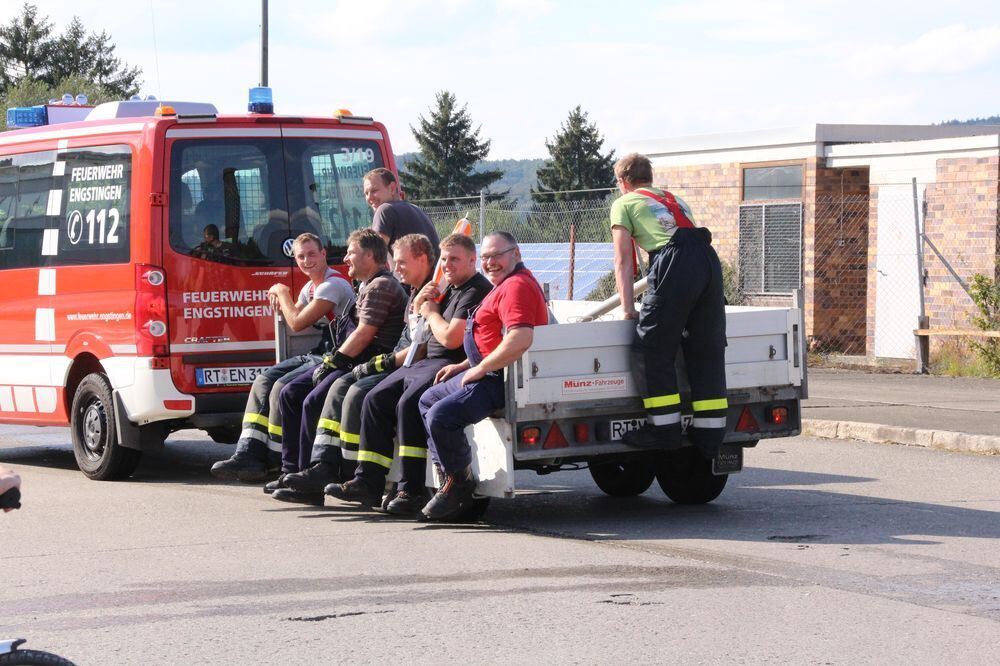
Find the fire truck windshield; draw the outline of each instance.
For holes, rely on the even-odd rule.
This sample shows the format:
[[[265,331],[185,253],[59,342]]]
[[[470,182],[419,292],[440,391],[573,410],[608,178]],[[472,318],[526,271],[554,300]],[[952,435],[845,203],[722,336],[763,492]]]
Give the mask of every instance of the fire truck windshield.
[[[371,212],[363,195],[363,176],[371,169],[384,166],[379,146],[373,141],[315,138],[227,138],[179,140],[172,145],[169,201],[170,245],[175,251],[210,260],[241,265],[287,265],[291,259],[281,249],[285,240],[304,232],[314,233],[326,241],[330,264],[340,263],[346,250],[346,238],[353,230],[371,225]]]

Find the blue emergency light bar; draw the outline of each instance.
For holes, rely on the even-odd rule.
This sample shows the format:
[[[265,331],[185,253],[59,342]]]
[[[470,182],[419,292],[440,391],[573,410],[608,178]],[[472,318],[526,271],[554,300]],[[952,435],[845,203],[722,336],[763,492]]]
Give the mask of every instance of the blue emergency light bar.
[[[43,126],[48,124],[48,119],[45,105],[39,105],[28,107],[15,107],[7,109],[6,116],[6,123],[8,128],[25,128]]]
[[[267,114],[274,114],[272,91],[270,87],[254,87],[249,89],[249,94],[248,111],[252,113]]]

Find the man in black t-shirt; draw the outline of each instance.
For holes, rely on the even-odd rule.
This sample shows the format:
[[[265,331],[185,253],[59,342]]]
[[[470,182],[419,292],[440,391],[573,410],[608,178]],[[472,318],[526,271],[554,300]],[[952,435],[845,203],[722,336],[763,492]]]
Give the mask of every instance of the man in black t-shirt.
[[[348,501],[355,501],[371,506],[381,499],[386,477],[392,462],[394,436],[398,435],[402,474],[398,493],[386,506],[387,512],[397,515],[417,515],[425,502],[427,451],[427,435],[418,408],[419,398],[434,382],[435,376],[442,367],[465,360],[463,337],[469,315],[492,288],[491,282],[476,270],[476,246],[470,238],[461,234],[451,234],[440,243],[443,271],[448,284],[442,303],[436,301],[439,294],[432,281],[416,295],[415,304],[426,320],[432,334],[427,344],[426,357],[409,366],[397,369],[368,394],[363,404],[358,467],[354,478],[344,483],[327,486],[327,494]]]
[[[394,243],[397,239],[409,234],[422,234],[430,240],[433,248],[438,249],[439,236],[427,215],[417,206],[402,200],[397,180],[392,171],[384,168],[377,168],[364,175],[364,193],[367,201],[374,211],[372,227],[386,242],[391,258]]]

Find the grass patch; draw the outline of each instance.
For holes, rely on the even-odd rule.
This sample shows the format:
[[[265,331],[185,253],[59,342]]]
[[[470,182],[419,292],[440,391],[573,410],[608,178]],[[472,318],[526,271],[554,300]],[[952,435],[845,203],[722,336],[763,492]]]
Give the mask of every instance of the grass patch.
[[[957,338],[948,338],[934,344],[931,348],[929,370],[933,374],[955,377],[997,378],[999,375],[991,371],[989,363],[981,355],[974,353],[969,341]]]

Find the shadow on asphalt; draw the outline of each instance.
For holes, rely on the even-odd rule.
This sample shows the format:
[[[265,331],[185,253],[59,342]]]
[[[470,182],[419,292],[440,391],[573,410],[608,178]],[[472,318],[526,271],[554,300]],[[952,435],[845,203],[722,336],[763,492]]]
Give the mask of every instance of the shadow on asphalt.
[[[711,504],[688,506],[671,503],[655,484],[640,497],[612,498],[600,493],[586,471],[564,472],[554,477],[518,472],[518,495],[512,500],[494,500],[481,524],[465,525],[414,523],[414,529],[481,529],[490,527],[593,540],[657,541],[708,540],[844,544],[935,544],[935,537],[1000,538],[1000,512],[967,508],[951,503],[911,502],[867,495],[852,487],[877,482],[877,478],[751,467],[731,478],[722,495]],[[213,462],[228,457],[234,449],[204,440],[171,441],[160,451],[146,452],[131,483],[221,485],[207,472]],[[0,463],[68,470],[77,468],[70,445],[48,442],[40,445],[0,448]],[[383,522],[397,519],[330,502],[324,507],[286,505],[263,509],[338,522]],[[256,485],[246,484],[248,492],[261,492]]]

